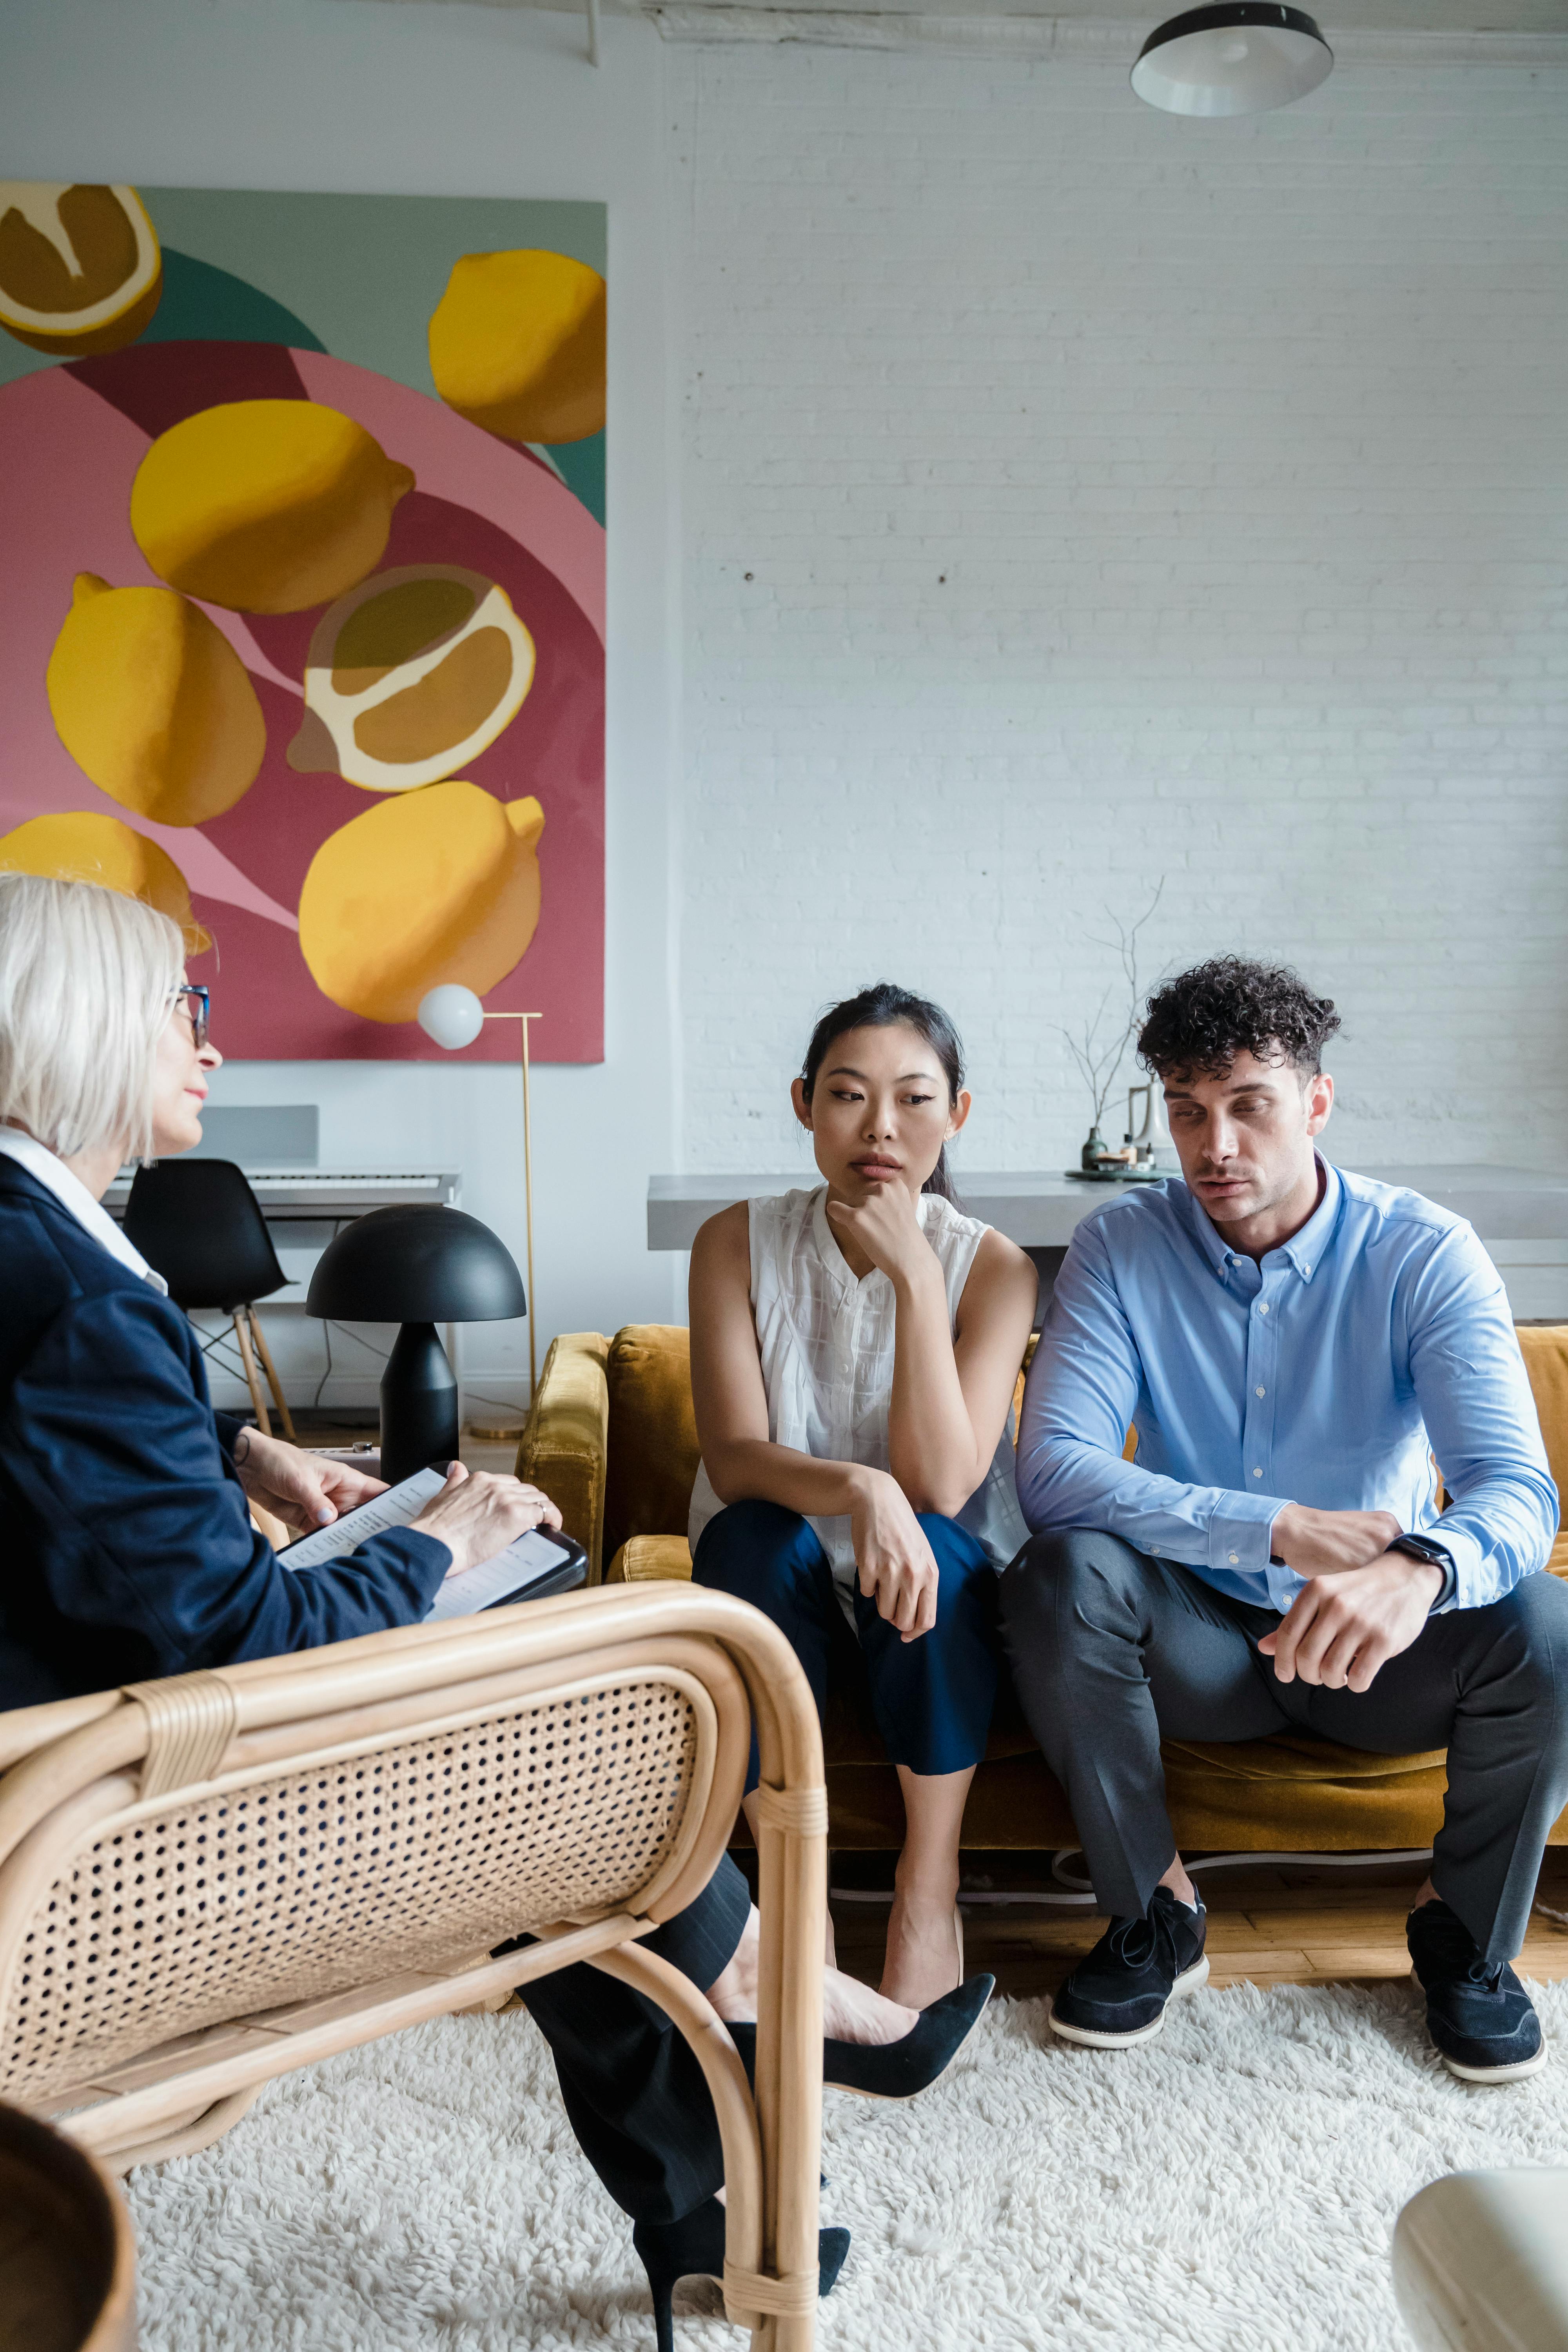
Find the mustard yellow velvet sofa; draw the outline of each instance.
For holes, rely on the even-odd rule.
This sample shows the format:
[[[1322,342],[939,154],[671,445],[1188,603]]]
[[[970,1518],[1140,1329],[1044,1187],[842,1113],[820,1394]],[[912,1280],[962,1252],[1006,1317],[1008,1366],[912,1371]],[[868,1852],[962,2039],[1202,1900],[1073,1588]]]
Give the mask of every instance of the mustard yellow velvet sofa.
[[[589,1551],[591,1581],[689,1580],[691,1559],[684,1531],[699,1453],[689,1381],[689,1336],[684,1327],[626,1326],[613,1339],[594,1332],[562,1335],[552,1345],[520,1447],[517,1470],[554,1497],[568,1530]],[[1190,1851],[1357,1851],[1427,1845],[1440,1821],[1445,1776],[1442,1750],[1402,1757],[1373,1756],[1293,1735],[1234,1745],[1167,1740],[1163,1756],[1172,1815],[1180,1844]],[[1007,1691],[968,1801],[963,1843],[971,1850],[1038,1849],[1073,1844],[1076,1835],[1062,1790],[1044,1762]],[[830,1705],[825,1741],[833,1846],[885,1851],[902,1843],[902,1808],[897,1782],[870,1719],[839,1701]],[[1518,1328],[1554,1478],[1568,1492],[1568,1325]],[[1558,1537],[1552,1571],[1568,1576],[1568,1538]],[[1552,1843],[1568,1843],[1568,1812],[1553,1831]]]

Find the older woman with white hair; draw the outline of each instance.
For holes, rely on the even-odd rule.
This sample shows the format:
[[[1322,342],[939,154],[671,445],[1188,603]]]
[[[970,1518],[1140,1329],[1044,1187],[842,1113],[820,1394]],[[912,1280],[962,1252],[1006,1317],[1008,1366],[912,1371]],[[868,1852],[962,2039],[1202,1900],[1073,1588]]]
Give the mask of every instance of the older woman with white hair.
[[[331,1564],[290,1575],[249,1520],[245,1493],[300,1528],[331,1519],[380,1485],[213,1413],[195,1336],[100,1203],[124,1160],[185,1150],[200,1140],[200,1110],[219,1056],[207,1036],[208,992],[187,983],[178,928],[147,906],[96,885],[0,872],[0,1510],[6,1572],[0,1583],[0,1709],[326,1643],[420,1619],[444,1578],[492,1557],[529,1526],[561,1521],[547,1497],[510,1477],[455,1473],[411,1526],[375,1536]],[[636,2221],[635,2242],[650,2274],[661,2347],[670,2345],[670,2291],[678,2276],[722,2269],[722,2156],[710,2102],[695,2057],[666,2017],[631,1990],[581,1965],[520,1989],[552,2048],[572,2126],[605,2185]],[[737,2031],[754,2019],[759,1937],[743,1879],[726,1857],[703,1894],[645,1941],[699,1986]],[[935,2078],[952,2053],[940,2030],[832,1969],[825,1971],[825,2018],[839,2049],[853,2042],[870,2095],[907,2098]],[[823,2231],[822,2291],[844,2262],[848,2232]]]
[[[444,1579],[494,1555],[529,1526],[561,1523],[546,1496],[511,1478],[455,1473],[411,1526],[375,1536],[331,1564],[288,1574],[248,1516],[247,1496],[299,1529],[325,1523],[382,1488],[349,1465],[325,1462],[211,1411],[197,1339],[160,1281],[100,1205],[103,1193],[125,1160],[176,1154],[198,1143],[208,1078],[222,1058],[207,1038],[207,991],[186,984],[182,938],[174,922],[140,901],[93,884],[4,873],[0,878],[0,1481],[10,1572],[0,1589],[0,1708],[312,1645],[420,1619]]]

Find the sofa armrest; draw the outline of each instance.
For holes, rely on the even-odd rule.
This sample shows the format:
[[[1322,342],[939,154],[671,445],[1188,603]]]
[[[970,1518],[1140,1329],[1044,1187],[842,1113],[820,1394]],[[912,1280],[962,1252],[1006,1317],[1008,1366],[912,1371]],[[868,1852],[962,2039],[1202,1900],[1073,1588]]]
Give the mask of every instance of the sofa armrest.
[[[588,1556],[588,1583],[602,1581],[602,1553],[608,1429],[607,1338],[595,1332],[561,1334],[552,1342],[519,1447],[516,1467],[518,1476],[541,1488],[561,1509],[565,1532],[584,1547]]]
[[[693,1559],[686,1538],[670,1535],[645,1535],[629,1538],[616,1553],[604,1580],[612,1583],[654,1580],[690,1580]]]

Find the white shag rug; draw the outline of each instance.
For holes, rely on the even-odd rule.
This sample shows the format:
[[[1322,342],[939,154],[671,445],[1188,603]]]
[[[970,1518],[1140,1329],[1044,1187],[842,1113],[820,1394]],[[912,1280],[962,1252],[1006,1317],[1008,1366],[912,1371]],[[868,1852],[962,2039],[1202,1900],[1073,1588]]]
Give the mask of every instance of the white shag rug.
[[[1568,2163],[1568,1984],[1534,1989],[1554,2061],[1514,2088],[1473,2089],[1447,2075],[1430,2051],[1410,1989],[1209,1989],[1177,2005],[1162,2038],[1121,2056],[1066,2050],[1047,2033],[1041,2001],[994,2002],[974,2041],[942,2084],[905,2106],[826,2097],[824,2221],[848,2224],[855,2241],[839,2287],[819,2312],[822,2352],[910,2352],[910,2347],[985,2347],[985,2352],[1397,2352],[1406,2342],[1387,2283],[1390,2229],[1404,2200],[1447,2170]],[[558,2098],[546,2046],[525,2013],[439,2021],[273,2084],[229,2137],[205,2153],[133,2174],[127,2184],[140,2245],[142,2351],[408,2352],[652,2352],[651,2306],[626,2223],[576,2149]],[[681,2352],[739,2352],[746,2340],[702,2289],[676,2323]]]

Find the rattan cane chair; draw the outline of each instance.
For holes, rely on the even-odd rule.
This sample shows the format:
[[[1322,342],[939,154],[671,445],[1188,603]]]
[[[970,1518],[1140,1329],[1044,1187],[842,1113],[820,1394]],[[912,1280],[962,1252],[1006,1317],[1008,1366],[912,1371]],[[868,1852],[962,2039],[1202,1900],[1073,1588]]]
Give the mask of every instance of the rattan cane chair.
[[[405,2026],[465,2008],[574,1961],[589,1961],[658,2002],[692,2045],[711,2091],[723,2142],[727,2186],[726,2307],[768,2352],[808,2352],[816,2312],[826,1814],[818,1722],[802,1671],[782,1634],[757,1612],[723,1595],[663,1586],[592,1591],[0,1716],[0,2097],[51,2117],[113,2171],[205,2147],[240,2118],[264,2081]],[[760,1992],[755,2102],[729,2035],[702,1995],[637,1940],[696,1897],[722,1855],[740,1800],[753,1712],[762,1758]],[[492,1948],[524,1932],[541,1941],[499,1959]]]

